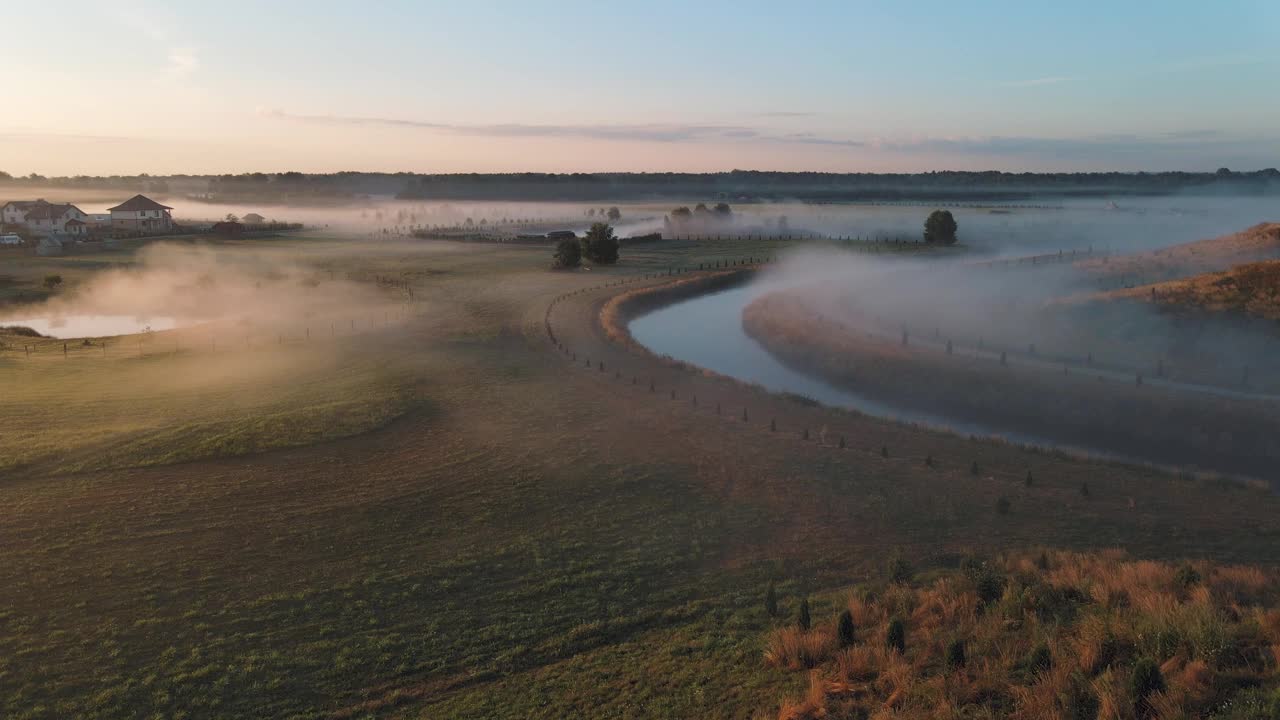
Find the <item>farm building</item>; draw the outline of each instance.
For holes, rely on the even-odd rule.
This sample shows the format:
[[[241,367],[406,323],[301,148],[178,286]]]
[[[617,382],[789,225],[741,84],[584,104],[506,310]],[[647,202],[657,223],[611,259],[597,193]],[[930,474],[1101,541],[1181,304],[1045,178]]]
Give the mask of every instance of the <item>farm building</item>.
[[[85,230],[84,224],[88,216],[74,205],[50,203],[43,199],[31,201],[11,201],[0,207],[0,220],[6,225],[14,225],[26,227],[31,234],[38,237],[66,234],[83,234]],[[71,231],[67,227],[72,221],[77,224]]]
[[[266,219],[264,216],[256,213],[248,213],[241,218],[241,221],[246,225],[260,225],[264,223]]]
[[[137,232],[159,232],[171,230],[173,226],[171,208],[139,194],[119,205],[109,209],[112,229]]]

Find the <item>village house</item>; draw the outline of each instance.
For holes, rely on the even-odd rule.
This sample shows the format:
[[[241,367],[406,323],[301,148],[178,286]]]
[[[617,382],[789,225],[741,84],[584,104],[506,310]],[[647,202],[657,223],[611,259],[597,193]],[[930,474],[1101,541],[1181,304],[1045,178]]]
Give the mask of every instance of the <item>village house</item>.
[[[0,207],[0,222],[9,227],[20,226],[25,227],[30,234],[37,237],[47,237],[55,235],[84,236],[88,229],[87,222],[88,216],[75,205],[50,203],[42,199],[31,201],[11,201]]]
[[[241,221],[246,225],[252,226],[253,225],[260,225],[264,223],[266,219],[262,215],[255,213],[248,213],[241,218]]]
[[[119,205],[109,209],[112,229],[118,231],[142,232],[146,233],[167,231],[173,228],[171,213],[172,208],[139,194]]]

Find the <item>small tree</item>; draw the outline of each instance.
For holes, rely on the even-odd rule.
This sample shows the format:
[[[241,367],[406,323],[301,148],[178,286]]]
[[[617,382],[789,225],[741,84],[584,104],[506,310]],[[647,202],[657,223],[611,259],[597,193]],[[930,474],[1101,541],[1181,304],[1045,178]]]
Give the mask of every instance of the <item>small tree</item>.
[[[597,222],[592,224],[590,229],[581,241],[582,254],[591,261],[600,264],[612,264],[617,262],[619,255],[619,244],[612,227],[605,223]]]
[[[615,206],[608,209],[607,214],[608,219],[612,222],[617,222],[621,217],[620,209]]]
[[[801,600],[797,623],[802,630],[809,630],[811,626],[811,618],[809,602],[807,597]]]
[[[63,283],[63,278],[57,274],[45,276],[43,283],[44,287],[49,290],[52,290]]]
[[[723,217],[727,217],[731,215],[731,207],[726,203],[722,202],[715,205],[713,210],[716,215]]]
[[[905,652],[905,625],[902,619],[898,618],[894,618],[890,623],[886,632],[886,646],[901,653]]]
[[[576,267],[580,264],[581,258],[581,248],[576,238],[566,238],[558,242],[554,255],[557,267],[564,268],[569,268]]]
[[[928,217],[925,223],[924,240],[929,243],[954,244],[957,240],[956,234],[958,226],[954,218],[950,212],[945,210],[935,210]]]
[[[766,613],[771,617],[778,617],[778,602],[774,583],[770,580],[766,593],[764,601]]]
[[[837,636],[840,648],[846,648],[854,644],[855,638],[855,629],[851,611],[846,608],[839,616],[837,627]]]

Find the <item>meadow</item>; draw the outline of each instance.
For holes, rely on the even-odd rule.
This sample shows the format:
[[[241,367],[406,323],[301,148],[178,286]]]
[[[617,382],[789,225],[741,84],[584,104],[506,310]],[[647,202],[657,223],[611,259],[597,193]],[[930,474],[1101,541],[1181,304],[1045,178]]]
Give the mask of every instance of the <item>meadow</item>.
[[[388,276],[413,288],[413,308],[397,324],[344,338],[266,342],[254,348],[26,359],[10,352],[0,364],[0,416],[5,418],[0,493],[7,519],[0,527],[0,714],[13,718],[94,717],[751,717],[804,690],[808,679],[765,663],[772,619],[762,602],[771,583],[784,598],[837,593],[855,579],[878,577],[888,556],[906,557],[923,570],[946,566],[961,554],[1032,545],[1087,550],[1122,545],[1137,557],[1272,563],[1280,532],[1275,498],[1256,488],[1175,477],[1148,468],[1102,463],[828,410],[657,360],[608,338],[598,316],[609,299],[629,289],[664,284],[667,271],[784,251],[780,241],[665,241],[623,250],[622,264],[567,272],[550,271],[550,248],[409,241],[361,242],[315,234],[228,247],[231,254],[269,249],[300,266],[338,274],[371,293],[399,293]],[[56,271],[80,284],[76,263],[133,263],[129,250],[108,258],[42,258],[5,266],[12,287]],[[573,359],[547,338],[547,322]],[[196,369],[207,384],[181,383]]]

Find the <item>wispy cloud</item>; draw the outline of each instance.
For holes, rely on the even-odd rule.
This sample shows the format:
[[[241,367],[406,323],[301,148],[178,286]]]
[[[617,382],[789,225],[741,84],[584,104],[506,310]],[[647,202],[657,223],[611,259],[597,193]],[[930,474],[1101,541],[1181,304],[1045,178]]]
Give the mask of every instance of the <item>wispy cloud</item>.
[[[1034,87],[1058,84],[1068,82],[1071,78],[1060,76],[1052,76],[1038,78],[1021,80],[1009,81],[1001,83],[1003,87],[1019,88],[1024,87]]]
[[[161,70],[172,79],[184,79],[199,67],[199,59],[195,49],[181,40],[184,34],[180,30],[174,14],[166,8],[126,3],[116,8],[115,15],[119,22],[133,32],[149,39],[163,49],[166,64]]]
[[[1280,136],[1239,136],[1211,130],[1189,130],[1149,135],[1111,134],[1071,138],[1055,137],[1011,137],[1007,136],[918,138],[906,141],[878,141],[872,146],[886,151],[951,154],[1032,161],[1039,163],[1078,162],[1091,163],[1101,167],[1114,167],[1116,158],[1131,158],[1135,167],[1147,166],[1159,158],[1200,163],[1241,162],[1272,162],[1264,159],[1280,155]]]
[[[771,134],[749,126],[713,124],[607,124],[571,125],[504,123],[498,124],[459,124],[407,119],[363,116],[313,115],[289,113],[281,110],[259,108],[258,114],[265,117],[304,123],[346,126],[374,126],[416,128],[470,136],[521,138],[572,138],[614,141],[641,141],[673,143],[728,141],[742,141],[857,146],[862,142],[818,137],[807,133]]]

